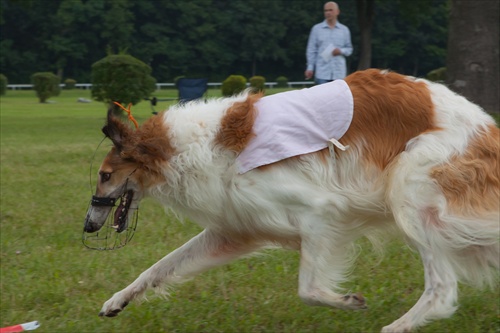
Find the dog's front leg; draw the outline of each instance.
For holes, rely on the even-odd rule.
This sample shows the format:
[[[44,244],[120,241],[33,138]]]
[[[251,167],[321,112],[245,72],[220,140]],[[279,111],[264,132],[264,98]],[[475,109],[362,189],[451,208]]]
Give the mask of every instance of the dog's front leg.
[[[348,231],[342,230],[339,223],[338,229],[332,225],[327,226],[324,221],[311,215],[303,225],[301,247],[301,253],[299,277],[299,295],[303,302],[309,305],[322,306],[327,306],[345,309],[357,310],[366,308],[365,300],[361,294],[338,294],[331,289],[338,289],[338,283],[345,279],[344,275],[352,259],[349,256],[349,249],[352,238]]]
[[[111,317],[115,316],[131,301],[142,294],[150,287],[157,287],[161,284],[167,285],[181,282],[186,279],[211,268],[225,264],[232,260],[257,250],[260,246],[252,241],[232,236],[230,238],[213,231],[206,229],[181,247],[172,252],[145,271],[131,284],[124,289],[114,294],[112,298],[105,303],[99,314],[101,316],[106,316]]]

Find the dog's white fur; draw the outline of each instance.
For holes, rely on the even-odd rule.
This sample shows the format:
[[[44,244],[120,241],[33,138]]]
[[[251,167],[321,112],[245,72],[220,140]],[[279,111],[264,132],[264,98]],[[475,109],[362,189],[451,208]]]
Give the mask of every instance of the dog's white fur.
[[[455,313],[457,297],[458,280],[479,285],[496,283],[499,264],[499,233],[500,207],[499,172],[500,136],[493,119],[478,107],[439,84],[378,70],[356,72],[346,79],[353,93],[355,106],[353,125],[340,141],[351,148],[344,152],[337,151],[334,163],[327,150],[292,158],[239,175],[234,160],[250,138],[256,97],[246,92],[236,97],[177,105],[151,119],[136,132],[110,117],[105,132],[116,145],[103,162],[100,173],[111,173],[112,180],[100,182],[96,191],[99,196],[113,196],[126,179],[135,192],[134,205],[145,195],[152,196],[175,212],[200,224],[206,230],[159,261],[104,304],[100,315],[115,316],[129,302],[150,288],[178,283],[210,268],[224,264],[272,244],[299,250],[301,254],[298,295],[308,304],[351,309],[366,308],[365,301],[360,294],[341,294],[340,285],[353,260],[349,252],[354,241],[363,236],[372,237],[381,230],[394,229],[421,254],[425,270],[425,290],[416,304],[402,317],[384,328],[383,332],[410,331],[434,319],[447,317]],[[91,211],[89,219],[99,228],[103,217],[93,219]]]

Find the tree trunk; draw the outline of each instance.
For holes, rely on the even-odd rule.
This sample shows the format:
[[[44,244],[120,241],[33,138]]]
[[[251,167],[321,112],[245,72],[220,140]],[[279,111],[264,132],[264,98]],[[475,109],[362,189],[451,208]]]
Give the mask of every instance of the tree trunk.
[[[499,97],[500,66],[499,53],[499,24],[500,5],[498,0],[478,0],[474,1],[466,0],[452,0],[449,28],[447,56],[447,62],[446,81],[451,89],[484,108],[488,112],[500,112]]]
[[[360,56],[358,66],[358,70],[363,70],[371,67],[372,47],[372,43],[371,39],[373,22],[374,16],[374,0],[357,0],[357,12],[358,24],[360,31]]]

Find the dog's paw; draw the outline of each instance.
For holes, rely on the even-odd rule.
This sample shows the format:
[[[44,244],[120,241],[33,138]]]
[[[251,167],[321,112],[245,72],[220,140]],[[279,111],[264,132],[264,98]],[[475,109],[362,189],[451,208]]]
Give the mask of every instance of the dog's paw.
[[[358,293],[354,294],[348,294],[344,296],[343,297],[343,307],[346,309],[356,310],[367,309],[366,301],[364,297],[363,297],[361,293]]]
[[[410,326],[406,324],[402,323],[395,322],[390,325],[383,327],[383,330],[382,328],[381,333],[410,333],[412,330]]]
[[[128,305],[128,301],[121,297],[119,293],[116,293],[112,298],[105,302],[100,312],[99,311],[99,316],[113,317],[117,316],[119,312],[120,312]]]

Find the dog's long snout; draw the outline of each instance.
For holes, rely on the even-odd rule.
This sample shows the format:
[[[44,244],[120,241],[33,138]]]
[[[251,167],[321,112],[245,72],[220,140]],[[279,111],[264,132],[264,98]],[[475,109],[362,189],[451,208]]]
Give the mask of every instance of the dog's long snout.
[[[100,207],[90,206],[85,219],[84,226],[84,232],[92,233],[97,231],[101,229],[106,220],[106,219],[110,212],[112,207]]]

